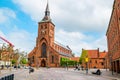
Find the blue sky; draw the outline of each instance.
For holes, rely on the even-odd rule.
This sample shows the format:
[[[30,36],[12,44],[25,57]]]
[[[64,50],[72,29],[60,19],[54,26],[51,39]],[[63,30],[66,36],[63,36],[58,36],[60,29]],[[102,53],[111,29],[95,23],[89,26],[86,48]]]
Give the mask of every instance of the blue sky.
[[[105,36],[109,21],[112,9],[113,1],[114,0],[74,0],[49,0],[49,4],[51,17],[52,21],[55,25],[55,40],[65,45],[69,45],[71,49],[72,49],[76,56],[79,56],[82,48],[87,49],[95,49],[100,48],[101,51],[106,50],[107,50],[107,45],[106,36]],[[26,51],[26,52],[30,52],[35,46],[36,39],[37,35],[38,23],[44,16],[44,11],[46,6],[47,0],[1,0],[0,3],[0,36],[4,37],[15,45],[15,48]],[[0,40],[0,43],[5,43],[4,41]]]

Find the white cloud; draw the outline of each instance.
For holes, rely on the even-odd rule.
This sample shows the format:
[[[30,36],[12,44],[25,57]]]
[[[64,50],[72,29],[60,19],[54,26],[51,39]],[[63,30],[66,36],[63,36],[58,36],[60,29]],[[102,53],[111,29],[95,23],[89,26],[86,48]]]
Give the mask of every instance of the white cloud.
[[[100,48],[101,52],[102,51],[106,50],[107,52],[107,43],[106,36],[103,36],[101,37],[95,41],[93,42],[94,43],[90,45],[94,45],[94,47]]]
[[[20,49],[20,51],[30,52],[34,47],[35,45],[35,38],[34,34],[32,34],[24,30],[19,29],[16,27],[14,28],[13,28],[9,34],[5,34],[1,31],[0,30],[0,35],[6,39],[10,42],[15,46],[14,49]],[[1,40],[0,41],[2,43],[6,43],[7,44],[5,41]]]
[[[0,8],[0,24],[3,23],[8,22],[10,19],[11,18],[15,19],[16,17],[16,15],[14,11],[8,8]]]
[[[70,30],[79,31],[77,30],[84,31],[94,31],[98,32],[105,31],[108,25],[107,26],[110,17],[113,1],[114,0],[105,0],[107,1],[101,0],[91,0],[93,1],[87,0],[65,0],[50,0],[49,3],[50,3],[50,7],[51,15],[52,19],[59,28],[63,28],[68,31]],[[46,6],[46,1],[44,0],[30,0],[32,1],[26,0],[13,0],[14,3],[20,6],[21,10],[31,16],[31,18],[37,22],[41,20],[44,15],[44,11]]]
[[[42,0],[30,0],[32,1],[26,0],[13,0],[14,3],[18,5],[21,9],[21,10],[27,14],[32,18],[30,19],[34,19],[33,20],[38,22],[40,19],[41,21],[40,15],[42,15],[42,13],[45,14],[43,13],[45,9],[45,7],[40,7],[44,5]],[[42,17],[44,16],[41,16],[41,18]]]
[[[4,33],[0,30],[0,36],[5,38],[6,37]],[[2,47],[3,43],[5,43],[1,38],[0,40],[0,49]]]
[[[69,45],[70,47],[73,51],[74,54],[75,52],[76,56],[80,56],[82,48],[87,49],[95,49],[99,48],[101,50],[99,51],[107,50],[106,46],[107,48],[106,41],[106,37],[105,36],[101,37],[98,39],[92,41],[93,37],[93,36],[88,35],[90,36],[86,36],[86,35],[79,32],[67,32],[63,30],[60,30],[56,32],[56,41],[57,41],[65,45]]]
[[[56,40],[62,43],[62,44],[69,45],[72,49],[77,55],[78,56],[80,55],[81,51],[82,48],[89,49],[95,49],[100,48],[100,50],[106,50],[107,45],[106,44],[105,34],[104,34],[108,25],[112,8],[113,0],[75,0],[54,0],[50,0],[49,3],[50,5],[51,17],[53,21],[56,26],[57,31],[56,32]],[[46,5],[46,1],[44,0],[13,0],[13,2],[19,6],[23,12],[24,12],[30,16],[32,20],[36,21],[36,22],[40,21],[43,17],[44,16],[44,12]],[[88,35],[81,33],[84,32],[98,32],[102,37],[94,39],[96,38],[93,36],[98,35],[97,34],[92,35]],[[17,34],[22,38],[20,39],[24,39],[24,37],[22,33]],[[21,42],[18,39],[18,42],[16,40],[16,43]],[[26,32],[25,34],[27,35]],[[79,32],[81,31],[83,32]],[[15,34],[14,36],[16,36]],[[27,41],[26,39],[25,41]]]
[[[0,36],[5,37],[5,35],[0,29]]]
[[[8,35],[10,40],[16,47],[16,48],[20,48],[22,50],[29,52],[34,48],[35,44],[35,38],[34,34],[32,34],[24,30],[16,29],[14,30]]]

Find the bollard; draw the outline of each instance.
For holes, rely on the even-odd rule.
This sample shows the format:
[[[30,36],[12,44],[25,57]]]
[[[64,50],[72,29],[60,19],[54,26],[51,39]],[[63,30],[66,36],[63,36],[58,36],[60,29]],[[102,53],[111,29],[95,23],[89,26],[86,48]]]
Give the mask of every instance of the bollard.
[[[7,80],[7,77],[5,75],[4,80]]]
[[[10,80],[14,80],[14,74],[10,75],[12,76],[12,79]]]
[[[4,80],[8,80],[6,75],[4,78]]]
[[[12,75],[9,75],[9,80],[12,80]]]
[[[8,75],[8,79],[6,80],[11,80],[10,77],[12,75]]]
[[[9,75],[9,80],[12,80],[12,75]]]
[[[6,80],[9,80],[9,75],[8,75]]]

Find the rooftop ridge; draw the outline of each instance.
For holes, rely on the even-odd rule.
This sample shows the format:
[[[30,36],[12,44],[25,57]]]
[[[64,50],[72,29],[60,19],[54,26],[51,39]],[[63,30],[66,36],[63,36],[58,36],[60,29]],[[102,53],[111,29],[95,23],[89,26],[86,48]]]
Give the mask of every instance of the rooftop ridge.
[[[54,41],[55,45],[56,44],[69,50],[71,50],[70,47],[69,49],[67,44],[66,46],[57,41]]]

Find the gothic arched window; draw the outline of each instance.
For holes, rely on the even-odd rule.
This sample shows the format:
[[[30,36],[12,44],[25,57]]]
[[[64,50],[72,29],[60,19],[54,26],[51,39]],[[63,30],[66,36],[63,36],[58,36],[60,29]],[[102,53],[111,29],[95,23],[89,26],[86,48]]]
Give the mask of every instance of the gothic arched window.
[[[54,63],[54,56],[52,56],[52,63]]]
[[[46,54],[47,51],[47,47],[45,43],[43,43],[41,47],[41,57],[47,57],[47,54],[46,56],[47,53]]]

